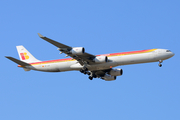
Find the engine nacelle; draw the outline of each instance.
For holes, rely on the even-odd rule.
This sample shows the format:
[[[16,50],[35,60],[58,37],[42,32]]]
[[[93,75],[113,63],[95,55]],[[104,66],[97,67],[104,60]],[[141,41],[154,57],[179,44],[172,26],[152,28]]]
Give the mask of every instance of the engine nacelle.
[[[121,69],[111,69],[109,73],[110,75],[115,76],[121,76],[123,74],[123,70]]]
[[[104,63],[108,61],[108,60],[107,56],[97,56],[92,60],[96,63]]]
[[[70,52],[71,54],[76,55],[80,55],[84,54],[85,50],[84,47],[76,47],[72,48],[72,50]]]
[[[101,78],[104,79],[106,81],[111,81],[116,80],[116,76],[112,76],[112,75],[105,74],[104,77]]]

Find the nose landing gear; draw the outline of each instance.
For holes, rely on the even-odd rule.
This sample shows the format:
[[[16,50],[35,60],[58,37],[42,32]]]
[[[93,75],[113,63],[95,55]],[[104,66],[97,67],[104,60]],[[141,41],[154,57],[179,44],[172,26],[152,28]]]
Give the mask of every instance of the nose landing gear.
[[[159,63],[158,66],[161,67],[162,67],[162,64],[160,64],[164,61],[160,60],[159,59]]]

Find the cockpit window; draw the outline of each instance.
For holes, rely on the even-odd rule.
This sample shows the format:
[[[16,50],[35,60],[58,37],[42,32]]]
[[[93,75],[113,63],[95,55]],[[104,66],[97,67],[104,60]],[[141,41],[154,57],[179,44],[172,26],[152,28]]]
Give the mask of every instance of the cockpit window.
[[[169,50],[165,51],[168,52],[172,52]]]

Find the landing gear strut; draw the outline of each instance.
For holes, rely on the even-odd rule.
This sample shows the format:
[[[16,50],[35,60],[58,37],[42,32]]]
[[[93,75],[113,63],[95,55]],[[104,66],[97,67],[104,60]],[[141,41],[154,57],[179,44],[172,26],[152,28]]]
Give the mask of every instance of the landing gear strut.
[[[88,71],[87,67],[88,63],[86,62],[84,62],[84,65],[82,69],[80,69],[80,72],[86,74],[88,73]]]
[[[94,80],[92,79],[97,77],[94,72],[88,71],[87,67],[86,69],[80,69],[80,72],[85,74],[89,75],[89,79],[92,80]]]
[[[158,66],[161,67],[162,67],[162,64],[160,64],[164,61],[160,60],[159,59],[159,63]]]
[[[89,79],[92,80],[94,80],[92,79],[97,77],[94,72],[88,71],[88,68],[86,67],[87,65],[86,63],[81,70],[80,68],[80,72],[85,74],[86,76],[86,74],[89,75]]]

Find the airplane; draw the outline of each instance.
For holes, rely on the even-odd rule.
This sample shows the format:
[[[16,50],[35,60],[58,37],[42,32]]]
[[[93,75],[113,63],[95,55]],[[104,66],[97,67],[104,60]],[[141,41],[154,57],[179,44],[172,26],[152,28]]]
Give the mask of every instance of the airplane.
[[[18,64],[18,67],[22,68],[26,71],[34,70],[38,71],[51,72],[62,72],[75,70],[88,75],[90,80],[94,78],[100,78],[106,81],[111,81],[116,80],[117,76],[121,76],[123,74],[123,70],[120,68],[113,68],[115,67],[125,65],[135,64],[146,63],[155,62],[159,62],[159,67],[163,67],[161,63],[165,60],[170,58],[174,56],[174,53],[167,49],[151,49],[135,51],[127,52],[114,53],[108,54],[96,55],[90,54],[86,52],[84,47],[71,47],[53,40],[44,36],[39,33],[38,32],[39,37],[57,47],[60,52],[60,54],[65,53],[67,58],[67,56],[70,56],[71,58],[53,60],[45,61],[41,61],[35,58],[24,46],[20,45],[21,46],[16,46],[20,59],[20,60],[17,59],[12,57],[6,56],[5,57],[14,62]]]

